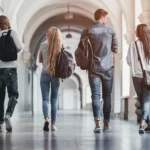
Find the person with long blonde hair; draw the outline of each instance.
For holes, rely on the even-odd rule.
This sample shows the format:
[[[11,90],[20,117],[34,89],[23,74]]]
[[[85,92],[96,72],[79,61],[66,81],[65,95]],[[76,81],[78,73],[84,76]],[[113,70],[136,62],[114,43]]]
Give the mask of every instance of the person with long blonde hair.
[[[41,44],[39,58],[39,63],[40,61],[43,65],[43,67],[41,75],[40,83],[42,95],[43,105],[43,113],[45,121],[43,129],[45,131],[49,131],[49,100],[51,103],[51,130],[53,131],[57,130],[56,125],[57,104],[57,100],[60,83],[60,82],[59,78],[56,78],[55,75],[55,68],[58,54],[61,52],[62,39],[61,38],[61,32],[58,28],[54,27],[50,27],[47,32],[46,35],[46,41]],[[51,93],[51,96],[52,97],[49,97],[49,93]],[[49,91],[51,90],[51,92]]]

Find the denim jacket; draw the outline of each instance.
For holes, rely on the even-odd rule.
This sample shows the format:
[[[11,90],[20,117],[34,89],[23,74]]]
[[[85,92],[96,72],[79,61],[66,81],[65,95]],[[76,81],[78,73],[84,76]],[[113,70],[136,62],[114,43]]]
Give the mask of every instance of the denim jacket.
[[[117,48],[118,50],[118,42],[116,34],[113,28],[107,26],[99,22],[96,22],[95,24],[89,27],[84,30],[83,31],[81,35],[81,39],[87,36],[89,36],[93,49],[93,60],[91,66],[91,70],[88,71],[91,72],[97,73],[101,72],[104,72],[108,70],[109,69],[114,66],[113,61],[113,56],[112,52],[114,52]]]

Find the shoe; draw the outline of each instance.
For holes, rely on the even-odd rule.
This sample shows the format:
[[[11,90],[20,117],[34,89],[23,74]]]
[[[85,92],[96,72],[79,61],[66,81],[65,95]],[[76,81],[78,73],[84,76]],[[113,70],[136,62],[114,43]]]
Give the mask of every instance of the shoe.
[[[105,126],[103,130],[105,132],[111,132],[111,130],[112,130],[110,126],[108,125],[109,126]]]
[[[57,129],[56,125],[54,124],[52,124],[51,127],[51,131],[56,131]]]
[[[140,134],[144,134],[145,133],[144,126],[140,126],[139,128],[139,132]]]
[[[100,126],[96,126],[94,130],[94,133],[101,133],[101,127]]]
[[[49,123],[50,122],[46,121],[43,128],[44,131],[49,131]]]
[[[10,117],[9,115],[6,115],[4,119],[6,125],[6,129],[8,132],[12,132],[12,126],[11,122]]]
[[[103,131],[106,132],[110,132],[111,130],[111,128],[108,121],[104,121],[104,126]]]
[[[146,132],[150,132],[150,126],[148,126],[143,130]]]
[[[4,123],[0,124],[0,132],[3,132],[4,129],[3,124]]]

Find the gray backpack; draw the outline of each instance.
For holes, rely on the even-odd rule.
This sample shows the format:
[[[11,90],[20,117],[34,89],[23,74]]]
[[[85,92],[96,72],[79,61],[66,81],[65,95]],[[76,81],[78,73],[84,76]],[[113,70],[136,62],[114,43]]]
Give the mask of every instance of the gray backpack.
[[[75,65],[72,54],[67,51],[63,48],[62,49],[57,58],[56,67],[55,76],[58,78],[65,79],[69,77],[73,74],[75,69]]]

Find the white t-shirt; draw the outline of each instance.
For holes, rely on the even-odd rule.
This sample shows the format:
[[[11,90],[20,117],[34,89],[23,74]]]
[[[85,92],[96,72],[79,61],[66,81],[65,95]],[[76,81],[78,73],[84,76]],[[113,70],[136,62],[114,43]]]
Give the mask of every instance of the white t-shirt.
[[[22,47],[22,45],[19,39],[18,38],[16,31],[15,31],[11,29],[12,30],[10,36],[11,34],[11,36],[13,39],[17,49],[17,52],[21,51]],[[17,60],[15,61],[4,62],[0,60],[0,68],[17,68]],[[0,30],[0,37],[1,37],[3,32],[7,32],[10,30]]]
[[[129,45],[128,52],[126,59],[129,66],[131,66],[132,74],[133,77],[138,77],[142,78],[143,76],[142,70],[141,67],[139,59],[138,61],[138,56],[136,48],[135,41],[134,41]],[[146,60],[143,48],[143,44],[138,38],[137,43],[138,48],[142,63],[144,70],[149,70],[150,72],[150,63],[146,61]]]

